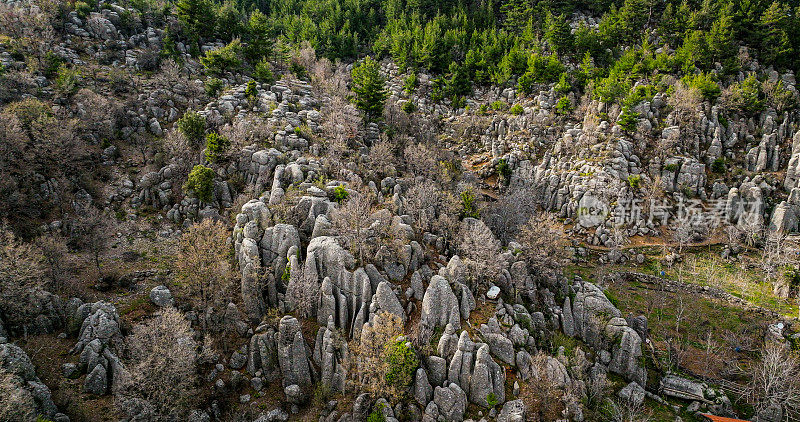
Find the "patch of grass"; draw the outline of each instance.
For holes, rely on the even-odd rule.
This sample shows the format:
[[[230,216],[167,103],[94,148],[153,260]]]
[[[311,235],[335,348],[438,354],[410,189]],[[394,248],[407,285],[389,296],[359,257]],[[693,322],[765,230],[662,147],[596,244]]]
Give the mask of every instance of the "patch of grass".
[[[575,351],[579,346],[578,340],[568,336],[559,331],[554,333],[552,340],[552,353],[556,353],[560,347],[564,346],[565,356],[570,357],[574,355]]]

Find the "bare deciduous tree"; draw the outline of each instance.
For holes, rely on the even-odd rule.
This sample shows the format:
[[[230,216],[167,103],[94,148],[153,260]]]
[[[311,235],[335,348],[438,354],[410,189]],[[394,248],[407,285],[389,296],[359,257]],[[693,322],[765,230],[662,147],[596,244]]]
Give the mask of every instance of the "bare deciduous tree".
[[[401,318],[391,313],[382,312],[374,317],[372,322],[364,325],[359,343],[351,346],[355,356],[354,362],[355,366],[351,372],[356,376],[355,382],[360,389],[372,393],[376,396],[382,396],[388,394],[397,397],[402,393],[397,390],[397,386],[392,385],[386,381],[386,374],[389,367],[387,356],[387,345],[403,334],[403,324]]]
[[[367,166],[367,170],[371,170],[380,175],[393,175],[395,172],[395,167],[397,160],[395,155],[396,145],[384,135],[382,135],[381,139],[372,145],[369,151]]]
[[[363,264],[365,255],[367,251],[367,237],[369,226],[372,222],[370,217],[372,212],[372,195],[367,189],[363,192],[352,192],[344,204],[336,208],[331,214],[332,230],[339,235],[342,240],[344,240],[348,248],[353,255],[358,257],[359,262]]]
[[[127,371],[116,394],[118,405],[125,414],[134,411],[138,413],[144,408],[153,411],[148,420],[165,421],[184,417],[197,400],[198,377],[197,372],[197,347],[189,321],[177,310],[170,307],[161,310],[150,320],[133,328],[133,334],[125,341],[130,354],[130,359],[126,366]]]
[[[486,221],[489,226],[501,242],[501,243],[506,244],[515,237],[520,227],[527,222],[536,212],[538,195],[535,189],[529,185],[512,187],[496,201],[489,206],[486,215]]]
[[[35,243],[42,253],[44,258],[44,262],[50,280],[55,291],[63,291],[67,277],[66,270],[67,270],[66,259],[68,252],[66,241],[62,236],[54,233],[50,233],[36,239]]]
[[[212,306],[221,303],[227,299],[227,295],[234,284],[234,276],[231,265],[231,249],[227,241],[228,232],[221,222],[215,222],[207,219],[202,222],[191,227],[181,236],[179,248],[175,261],[175,271],[178,290],[196,307],[204,313]],[[208,322],[203,318],[204,324]]]
[[[617,399],[607,399],[605,409],[607,418],[612,422],[647,422],[652,421],[652,411],[646,409],[643,402],[637,403],[631,400],[619,398]]]
[[[435,180],[438,175],[438,154],[434,150],[423,144],[419,143],[417,144],[411,144],[406,147],[403,154],[405,159],[406,167],[411,174],[415,176],[423,176],[426,178]]]
[[[689,218],[678,218],[671,230],[671,234],[672,238],[678,245],[678,249],[679,253],[682,253],[683,249],[692,239],[692,227],[691,222]]]
[[[72,231],[72,236],[74,240],[90,250],[98,275],[99,280],[104,277],[100,258],[105,248],[109,236],[108,223],[102,213],[90,204],[87,204],[73,224]]]

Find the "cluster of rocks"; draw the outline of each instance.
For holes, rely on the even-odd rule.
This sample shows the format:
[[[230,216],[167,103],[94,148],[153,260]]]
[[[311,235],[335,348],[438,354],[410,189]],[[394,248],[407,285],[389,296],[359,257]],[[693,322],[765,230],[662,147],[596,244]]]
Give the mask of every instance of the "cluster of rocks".
[[[69,306],[73,310],[70,325],[75,326],[80,325],[78,340],[71,353],[80,354],[79,365],[68,363],[63,366],[64,375],[70,378],[76,378],[82,373],[87,373],[83,388],[84,392],[100,396],[111,392],[115,384],[121,381],[124,367],[117,355],[124,349],[123,337],[120,326],[120,319],[115,307],[108,302],[80,303],[79,299],[72,299]]]

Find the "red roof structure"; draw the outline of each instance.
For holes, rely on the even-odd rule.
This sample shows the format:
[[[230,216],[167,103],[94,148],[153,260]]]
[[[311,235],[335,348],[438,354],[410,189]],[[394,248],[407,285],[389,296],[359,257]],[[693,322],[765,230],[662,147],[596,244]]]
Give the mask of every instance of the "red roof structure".
[[[701,413],[701,415],[708,419],[709,421],[716,422],[748,422],[743,420],[731,418],[716,416],[708,414]]]

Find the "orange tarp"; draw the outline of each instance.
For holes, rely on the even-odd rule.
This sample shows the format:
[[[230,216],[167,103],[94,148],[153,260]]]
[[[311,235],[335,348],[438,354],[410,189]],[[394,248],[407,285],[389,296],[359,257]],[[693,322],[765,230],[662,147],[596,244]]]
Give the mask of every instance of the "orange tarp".
[[[748,422],[739,419],[735,419],[731,418],[716,416],[708,414],[701,414],[709,420],[715,422]]]

